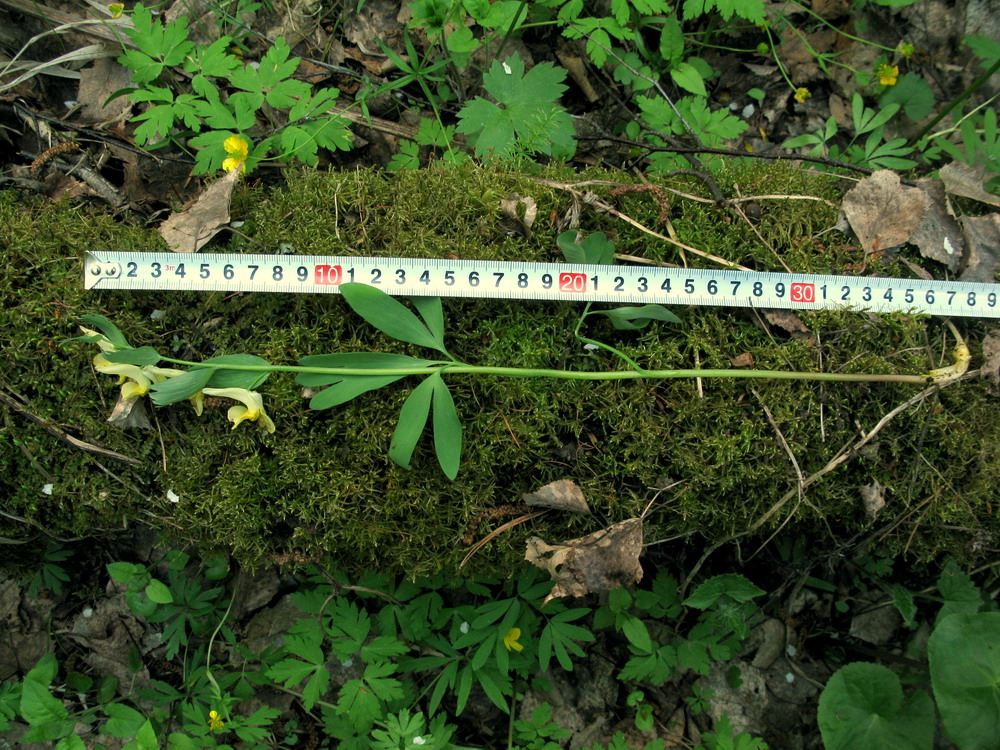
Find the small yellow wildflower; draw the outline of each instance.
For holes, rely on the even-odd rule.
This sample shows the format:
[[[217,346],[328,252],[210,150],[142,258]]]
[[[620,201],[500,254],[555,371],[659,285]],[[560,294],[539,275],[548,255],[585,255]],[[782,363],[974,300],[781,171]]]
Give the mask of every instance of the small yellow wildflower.
[[[518,641],[521,635],[521,630],[515,626],[509,630],[503,639],[503,643],[508,651],[513,650],[519,652],[523,650],[524,646],[520,643]]]
[[[125,7],[123,3],[112,3],[108,5],[108,10],[110,13],[112,19],[117,19],[121,18],[124,13]]]
[[[913,44],[910,43],[900,42],[898,49],[901,55],[906,59],[910,59],[914,53],[915,49]]]
[[[218,731],[222,730],[224,726],[224,722],[218,712],[212,709],[209,714],[209,718],[208,722],[210,730],[214,731]]]
[[[124,401],[147,394],[152,383],[137,365],[111,363],[99,353],[93,360],[95,368],[101,373],[119,375],[119,384],[122,384],[121,395]]]
[[[231,172],[243,168],[248,156],[249,148],[249,144],[247,140],[237,134],[229,137],[224,141],[223,146],[225,150],[230,156],[223,161],[222,168],[227,172]]]
[[[806,99],[811,98],[811,92],[807,88],[801,87],[796,89],[794,97],[798,103],[804,103]]]
[[[879,78],[879,83],[883,85],[889,86],[896,85],[898,78],[899,70],[898,66],[890,66],[886,64],[878,66],[877,74]]]
[[[202,393],[207,396],[216,396],[233,399],[242,402],[229,408],[227,418],[234,423],[234,429],[244,420],[258,421],[262,428],[271,433],[276,432],[276,426],[263,409],[262,398],[258,392],[240,388],[205,388]]]

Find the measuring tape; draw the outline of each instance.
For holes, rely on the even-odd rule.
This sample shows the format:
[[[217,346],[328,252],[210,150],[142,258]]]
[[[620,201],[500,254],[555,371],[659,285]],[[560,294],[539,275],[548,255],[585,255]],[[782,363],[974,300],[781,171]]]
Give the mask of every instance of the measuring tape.
[[[199,254],[116,252],[86,252],[85,257],[85,288],[98,290],[307,293],[338,293],[341,283],[356,282],[373,286],[393,296],[421,296],[568,301],[615,302],[634,304],[694,305],[802,310],[851,309],[858,311],[922,313],[945,316],[1000,318],[1000,285],[987,283],[720,270],[503,261],[249,254]]]

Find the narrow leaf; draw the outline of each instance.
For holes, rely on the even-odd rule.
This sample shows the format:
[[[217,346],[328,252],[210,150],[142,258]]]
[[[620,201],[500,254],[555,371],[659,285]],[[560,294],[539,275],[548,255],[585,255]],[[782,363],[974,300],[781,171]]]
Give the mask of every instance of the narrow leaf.
[[[115,347],[119,349],[125,349],[132,348],[125,338],[120,329],[104,316],[97,314],[89,314],[80,317],[80,321],[89,327],[95,327],[102,332]]]
[[[438,341],[440,350],[444,352],[444,323],[442,303],[440,297],[413,297],[409,299],[420,315],[427,327]]]
[[[393,375],[389,376],[344,376],[342,380],[332,384],[315,395],[310,401],[309,408],[316,411],[334,407],[347,402],[364,393],[377,389],[401,379],[407,375]]]
[[[642,306],[617,308],[601,311],[592,311],[587,314],[605,315],[610,319],[614,327],[619,330],[638,330],[643,328],[652,320],[657,320],[674,323],[682,323],[678,317],[661,305],[650,304]]]
[[[389,452],[389,458],[402,467],[409,470],[411,456],[427,422],[435,380],[441,379],[439,374],[435,373],[428,377],[412,391],[401,409],[397,426],[394,432]]]
[[[247,354],[234,354],[215,357],[205,360],[202,364],[211,365],[220,365],[219,369],[215,370],[208,386],[214,388],[242,388],[248,390],[253,390],[265,382],[269,376],[270,372],[230,370],[221,367],[225,365],[252,366],[267,366],[271,364],[266,360],[255,355]]]
[[[357,283],[347,283],[340,286],[340,290],[345,299],[354,311],[372,325],[393,338],[402,341],[438,350],[443,350],[437,339],[420,320],[407,308],[399,302],[375,287]]]
[[[435,364],[429,360],[421,359],[398,354],[367,352],[349,352],[341,353],[303,356],[298,362],[299,366],[321,368],[391,369],[407,367],[421,367]],[[301,385],[314,387],[339,382],[346,376],[335,373],[299,373],[296,377],[296,382]]]
[[[156,406],[164,406],[178,402],[193,396],[207,385],[215,372],[215,368],[196,368],[176,377],[165,380],[158,384],[152,386],[150,397]]]
[[[118,364],[129,364],[139,366],[154,365],[161,360],[161,356],[154,348],[147,346],[137,348],[124,350],[115,352],[104,352],[102,355],[107,361]]]
[[[440,376],[433,380],[434,395],[433,400],[433,423],[435,451],[441,468],[449,480],[454,480],[457,475],[461,461],[462,439],[462,428],[453,399],[447,386]]]

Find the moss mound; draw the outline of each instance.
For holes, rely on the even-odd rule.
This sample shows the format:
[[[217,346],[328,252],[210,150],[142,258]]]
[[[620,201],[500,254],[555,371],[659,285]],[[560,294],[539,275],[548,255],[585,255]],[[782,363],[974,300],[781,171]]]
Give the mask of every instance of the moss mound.
[[[156,233],[93,210],[28,201],[10,192],[0,196],[0,288],[3,294],[3,392],[23,408],[66,433],[139,460],[137,467],[74,449],[6,404],[0,432],[0,491],[5,511],[59,534],[93,535],[139,519],[203,545],[225,549],[242,560],[321,558],[350,571],[453,572],[466,552],[461,542],[469,522],[485,509],[512,502],[545,482],[568,477],[581,484],[599,518],[611,522],[641,513],[658,488],[677,482],[648,517],[647,540],[698,533],[711,543],[749,527],[795,486],[918,390],[917,386],[758,381],[587,382],[449,377],[466,433],[464,464],[454,483],[442,477],[425,436],[407,472],[385,457],[397,414],[414,383],[407,380],[327,412],[311,413],[291,376],[273,376],[261,389],[279,430],[272,436],[244,426],[232,431],[222,408],[198,417],[184,404],[150,412],[155,429],[120,431],[105,422],[117,392],[113,379],[93,373],[91,346],[62,345],[82,313],[101,312],[119,325],[133,343],[190,360],[246,351],[288,365],[307,354],[360,350],[421,352],[389,340],[357,318],[337,296],[99,292],[83,292],[81,256],[85,250],[163,250]],[[387,176],[376,172],[298,173],[280,193],[248,188],[235,198],[233,215],[246,221],[224,252],[268,252],[487,259],[554,260],[557,219],[571,206],[571,196],[523,175],[470,167]],[[997,531],[990,505],[1000,471],[1000,415],[984,383],[966,382],[943,391],[897,417],[858,455],[808,488],[757,530],[765,536],[787,521],[810,533],[848,535],[875,530],[888,548],[929,556],[938,550],[961,551],[973,530]],[[825,312],[800,315],[821,345],[758,327],[746,310],[679,309],[684,326],[655,325],[640,333],[614,331],[608,323],[588,322],[586,335],[610,343],[649,368],[730,367],[731,358],[748,353],[757,368],[918,374],[940,363],[943,338],[938,320]],[[684,243],[761,270],[843,273],[862,258],[853,245],[828,246],[814,236],[835,220],[835,209],[820,201],[769,200],[756,227],[708,203],[673,197],[671,219]],[[580,308],[566,303],[444,300],[451,352],[469,364],[621,370],[611,356],[582,351],[571,335]],[[837,201],[834,181],[768,165],[736,168],[719,179],[725,194],[806,194]],[[555,540],[593,531],[593,520],[547,517],[500,536],[464,570],[479,574],[508,570],[522,555],[527,534]],[[621,253],[676,262],[675,250],[621,221],[583,208],[582,230],[607,232]],[[530,238],[507,233],[499,202],[514,193],[535,198],[539,217]],[[650,195],[632,194],[616,199],[620,210],[653,228],[659,209]],[[863,510],[859,487],[878,481],[888,505],[874,523]],[[0,534],[21,539],[32,531],[24,522],[3,517]],[[962,322],[976,358],[985,326],[975,321]],[[705,193],[691,181],[673,185],[688,193]],[[905,277],[907,271],[889,264],[878,272]],[[593,172],[588,179],[620,180],[622,175]],[[552,179],[581,179],[552,171]]]

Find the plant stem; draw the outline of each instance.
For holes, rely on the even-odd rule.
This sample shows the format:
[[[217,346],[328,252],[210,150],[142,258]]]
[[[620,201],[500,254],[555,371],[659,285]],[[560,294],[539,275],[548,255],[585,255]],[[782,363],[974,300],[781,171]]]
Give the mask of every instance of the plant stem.
[[[894,382],[926,385],[929,379],[922,375],[882,374],[849,374],[791,371],[716,369],[683,369],[597,372],[538,368],[527,368],[449,364],[427,367],[373,368],[332,368],[277,365],[221,365],[201,363],[163,357],[164,362],[192,368],[211,367],[233,371],[326,374],[338,376],[385,376],[428,375],[438,372],[451,375],[464,374],[489,375],[514,378],[535,377],[598,381],[652,379],[713,378],[791,380],[802,380],[836,382]]]

